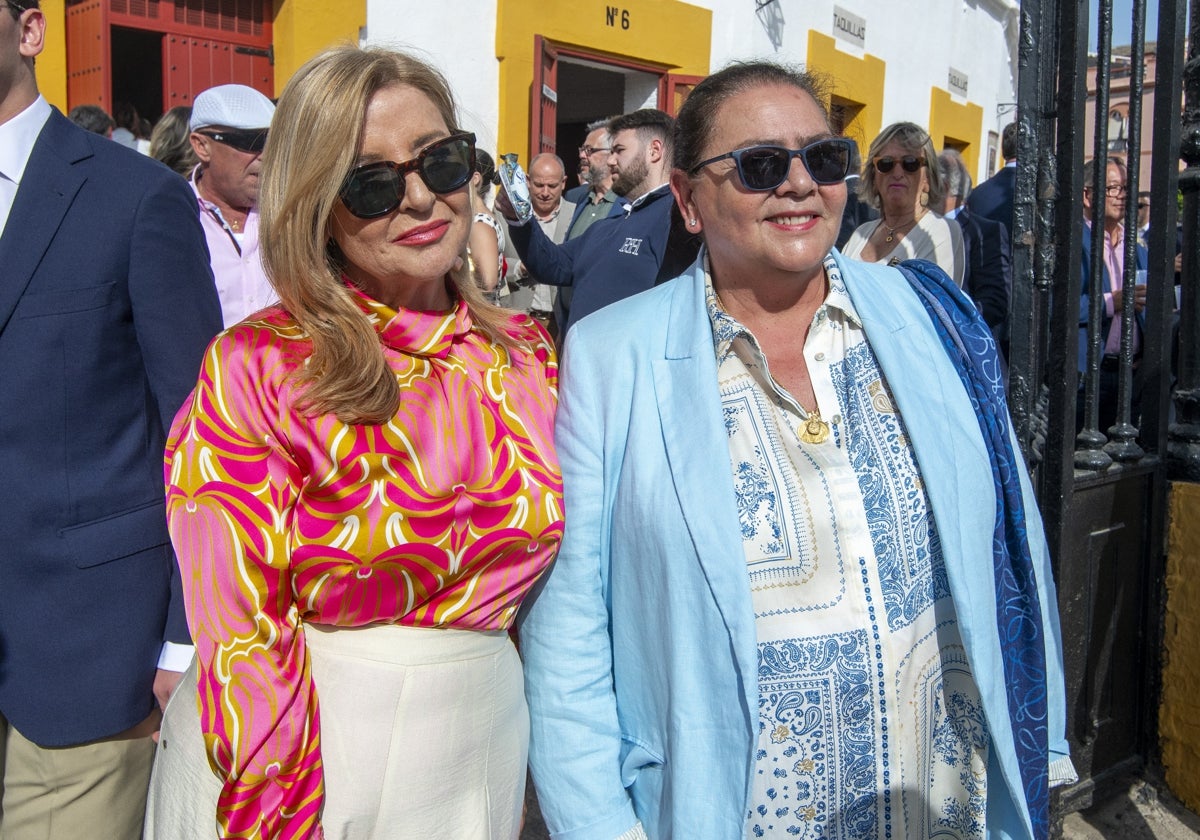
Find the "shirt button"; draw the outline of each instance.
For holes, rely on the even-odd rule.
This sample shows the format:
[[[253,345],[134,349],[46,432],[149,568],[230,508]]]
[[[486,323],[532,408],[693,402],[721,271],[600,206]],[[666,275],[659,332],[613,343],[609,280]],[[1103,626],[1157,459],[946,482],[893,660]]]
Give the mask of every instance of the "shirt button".
[[[842,419],[840,414],[836,414],[831,417],[830,421],[835,424],[840,423]]]
[[[825,354],[822,352],[818,352],[815,356],[815,360],[819,361],[823,361],[825,358]]]

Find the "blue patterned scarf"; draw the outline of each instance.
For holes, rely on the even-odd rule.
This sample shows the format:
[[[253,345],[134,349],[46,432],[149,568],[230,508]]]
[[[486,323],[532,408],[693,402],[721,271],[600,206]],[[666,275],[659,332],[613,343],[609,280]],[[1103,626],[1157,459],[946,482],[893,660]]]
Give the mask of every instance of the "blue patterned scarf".
[[[1014,451],[1009,432],[1009,418],[1000,364],[991,332],[973,304],[938,266],[925,260],[909,260],[897,266],[921,300],[971,400],[988,451],[996,492],[997,506],[994,536],[994,573],[997,596],[997,627],[1001,644],[1007,700],[1019,767],[1035,838],[1047,838],[1049,825],[1048,744],[1045,637],[1036,579],[1027,537],[1026,516],[1021,489],[1018,456]]]

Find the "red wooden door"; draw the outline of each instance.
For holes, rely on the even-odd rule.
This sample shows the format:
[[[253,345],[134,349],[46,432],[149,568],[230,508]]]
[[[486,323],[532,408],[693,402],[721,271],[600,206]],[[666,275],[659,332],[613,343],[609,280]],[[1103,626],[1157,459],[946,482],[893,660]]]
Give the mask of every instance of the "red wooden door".
[[[270,97],[274,96],[273,72],[268,51],[219,39],[169,33],[164,39],[163,52],[164,110],[177,105],[190,105],[195,94],[215,85],[234,83],[250,86]]]
[[[662,78],[659,97],[660,109],[665,111],[672,116],[676,116],[693,89],[704,77],[669,73]]]
[[[535,39],[534,79],[531,88],[531,99],[530,160],[539,153],[556,152],[557,96],[557,51],[539,34]]]
[[[96,104],[108,111],[112,109],[110,98],[111,79],[110,52],[110,32],[104,0],[86,0],[66,8],[67,89],[68,109],[83,104]]]

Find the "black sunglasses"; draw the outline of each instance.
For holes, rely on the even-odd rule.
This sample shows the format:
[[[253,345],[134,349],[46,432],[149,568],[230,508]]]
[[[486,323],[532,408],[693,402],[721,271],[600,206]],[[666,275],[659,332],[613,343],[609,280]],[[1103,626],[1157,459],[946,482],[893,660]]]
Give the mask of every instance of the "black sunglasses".
[[[904,171],[910,173],[915,173],[922,167],[926,165],[926,160],[909,154],[898,159],[890,156],[885,156],[876,158],[873,163],[875,169],[880,172],[885,174],[890,173],[896,164],[899,163]]]
[[[753,191],[768,191],[776,189],[787,180],[792,158],[799,157],[814,182],[820,185],[829,185],[842,182],[848,174],[852,141],[845,138],[829,138],[812,143],[802,149],[794,150],[772,145],[761,145],[736,150],[703,161],[692,168],[689,173],[693,175],[705,166],[729,158],[734,160],[739,178],[746,189]]]
[[[264,149],[267,141],[268,129],[252,130],[203,131],[197,132],[218,142],[245,153],[261,153]]]
[[[464,132],[453,134],[426,147],[414,159],[401,163],[387,161],[365,164],[350,171],[341,188],[339,197],[352,215],[366,219],[375,218],[388,214],[401,205],[405,191],[405,179],[410,172],[416,172],[428,189],[437,194],[450,193],[464,186],[470,179],[475,169],[475,134]]]

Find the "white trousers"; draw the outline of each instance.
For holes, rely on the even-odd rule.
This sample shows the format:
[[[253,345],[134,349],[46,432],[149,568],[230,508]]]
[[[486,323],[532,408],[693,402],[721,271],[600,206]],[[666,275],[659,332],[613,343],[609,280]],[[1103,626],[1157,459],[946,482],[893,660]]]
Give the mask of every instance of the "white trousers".
[[[321,822],[327,840],[514,840],[518,835],[524,791],[529,726],[520,660],[506,633],[412,628],[386,624],[350,629],[306,624],[305,633],[320,709],[320,733],[326,792]],[[166,709],[151,782],[146,819],[145,840],[210,840],[216,836],[216,803],[221,787],[205,756],[198,711],[196,668],[194,662]]]

